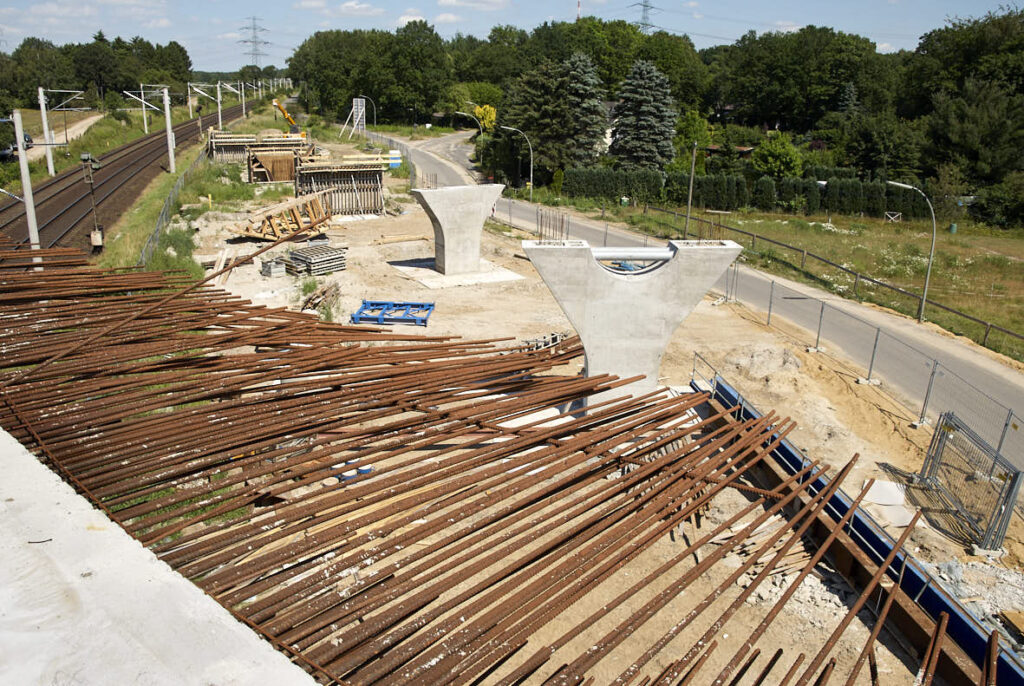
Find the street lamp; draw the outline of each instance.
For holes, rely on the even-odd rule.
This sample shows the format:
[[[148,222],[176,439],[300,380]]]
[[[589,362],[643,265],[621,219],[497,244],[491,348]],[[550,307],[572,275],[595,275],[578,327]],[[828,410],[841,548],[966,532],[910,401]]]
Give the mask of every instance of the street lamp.
[[[378,126],[377,125],[376,116],[376,108],[375,104],[373,100],[367,96],[363,95],[359,95],[358,97],[368,99],[373,107],[374,127]]]
[[[471,118],[477,123],[480,133],[481,138],[483,134],[482,126],[479,120],[474,116],[465,112],[460,111],[456,111],[456,114],[465,116]]]
[[[920,194],[925,200],[929,208],[931,214],[933,229],[928,263],[923,293],[919,308],[918,317],[919,323],[923,322],[923,318],[932,267],[934,258],[936,239],[936,221],[933,207],[927,196],[918,188],[908,184],[892,181],[887,181],[888,184],[902,189],[913,190]]]
[[[526,140],[529,147],[530,155],[530,201],[532,204],[533,178],[533,156],[532,145],[524,132],[516,128],[502,125],[500,128],[516,132],[522,135]]]

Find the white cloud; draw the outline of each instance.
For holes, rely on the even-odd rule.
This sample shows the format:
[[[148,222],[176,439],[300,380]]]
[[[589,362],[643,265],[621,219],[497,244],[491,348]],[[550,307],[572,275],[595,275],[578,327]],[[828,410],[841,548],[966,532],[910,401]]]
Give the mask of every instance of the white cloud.
[[[241,34],[237,32],[225,32],[227,33],[218,34],[215,38],[222,40],[237,40],[242,38]]]
[[[692,0],[688,2],[687,1],[686,6],[691,8],[695,8],[699,6],[699,2]]]
[[[880,52],[894,52],[896,49],[892,44],[886,42],[877,44],[877,50]]]
[[[51,17],[61,19],[67,19],[96,16],[97,12],[96,8],[91,5],[83,3],[51,2],[46,2],[33,5],[29,8],[29,13],[33,15],[45,17]]]
[[[456,23],[462,20],[460,16],[450,13],[442,13],[435,17],[434,22],[437,24],[441,24]]]
[[[442,7],[462,7],[488,11],[492,11],[504,8],[508,5],[508,0],[438,0],[438,5]]]
[[[700,13],[696,12],[692,12],[692,17],[697,20],[703,19],[704,15]]]
[[[376,16],[386,13],[385,9],[373,5],[369,3],[361,2],[357,0],[348,0],[333,10],[330,10],[330,14],[340,16]]]
[[[405,25],[413,21],[423,21],[426,19],[419,10],[414,8],[407,8],[404,13],[400,15],[397,21],[397,25],[400,27]]]
[[[318,10],[326,9],[326,0],[300,0],[292,5],[292,9]]]
[[[787,33],[794,32],[800,29],[803,25],[791,21],[785,20],[775,21],[775,26],[777,26],[780,31]]]
[[[167,28],[171,26],[170,20],[165,17],[160,17],[160,18],[151,20],[145,24],[147,28]]]

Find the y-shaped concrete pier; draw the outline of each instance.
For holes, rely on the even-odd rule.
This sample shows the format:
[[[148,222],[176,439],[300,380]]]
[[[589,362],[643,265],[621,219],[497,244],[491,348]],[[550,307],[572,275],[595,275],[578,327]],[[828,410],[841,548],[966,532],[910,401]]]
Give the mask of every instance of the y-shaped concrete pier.
[[[524,250],[581,338],[585,349],[587,375],[613,374],[621,378],[644,375],[644,379],[595,397],[595,401],[627,393],[640,394],[655,390],[662,357],[673,333],[743,249],[733,241],[672,241],[664,248],[592,248],[584,241],[523,241]],[[649,265],[631,272],[602,263],[613,261],[629,261],[628,268],[640,263]]]
[[[454,186],[435,189],[415,189],[410,191],[430,217],[434,229],[435,245],[435,270],[446,275],[479,272],[480,240],[484,222],[491,212],[504,187],[501,183],[475,186]]]

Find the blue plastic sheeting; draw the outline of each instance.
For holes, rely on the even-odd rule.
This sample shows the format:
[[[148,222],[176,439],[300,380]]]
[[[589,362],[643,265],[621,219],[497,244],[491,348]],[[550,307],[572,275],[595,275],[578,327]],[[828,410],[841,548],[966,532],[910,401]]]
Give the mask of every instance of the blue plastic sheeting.
[[[351,315],[351,323],[356,324],[363,323],[386,324],[412,324],[426,327],[428,319],[434,308],[434,303],[401,302],[383,301],[370,301],[364,300],[358,311]]]
[[[907,562],[901,586],[902,590],[911,598],[933,619],[937,619],[942,611],[949,614],[947,633],[976,664],[981,667],[986,657],[989,632],[964,608],[953,598],[943,591],[916,562],[913,557],[900,551],[886,573],[896,583],[905,558]],[[850,536],[876,564],[880,564],[893,548],[896,542],[861,509],[853,515]],[[997,672],[999,685],[1024,685],[1024,668],[1004,645],[1000,651]],[[726,407],[741,405],[741,416],[745,419],[760,417],[761,413],[754,408],[720,377],[716,375],[714,397]],[[809,462],[789,441],[784,440],[771,454],[789,475],[795,474]],[[825,511],[837,522],[849,509],[853,501],[840,490],[830,500]],[[824,476],[818,476],[807,490],[816,493],[827,487],[828,481]],[[695,382],[690,382],[695,390],[704,390]]]

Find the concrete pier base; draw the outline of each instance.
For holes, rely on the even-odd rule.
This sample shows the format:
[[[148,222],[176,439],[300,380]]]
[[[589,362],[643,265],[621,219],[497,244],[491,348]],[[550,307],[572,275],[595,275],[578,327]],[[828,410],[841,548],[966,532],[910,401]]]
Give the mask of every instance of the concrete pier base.
[[[665,350],[674,332],[743,249],[736,242],[727,241],[671,241],[667,247],[645,248],[592,248],[584,241],[523,241],[523,248],[581,338],[585,349],[587,376],[612,374],[622,378],[643,375],[644,379],[594,397],[597,401],[629,393],[640,394],[657,389],[658,372]],[[632,272],[613,270],[601,261],[628,260],[651,265]]]
[[[413,189],[411,193],[430,217],[434,229],[435,243],[435,270],[447,275],[479,272],[480,240],[484,222],[491,212],[504,187],[501,183],[488,185],[456,186],[433,189]]]

